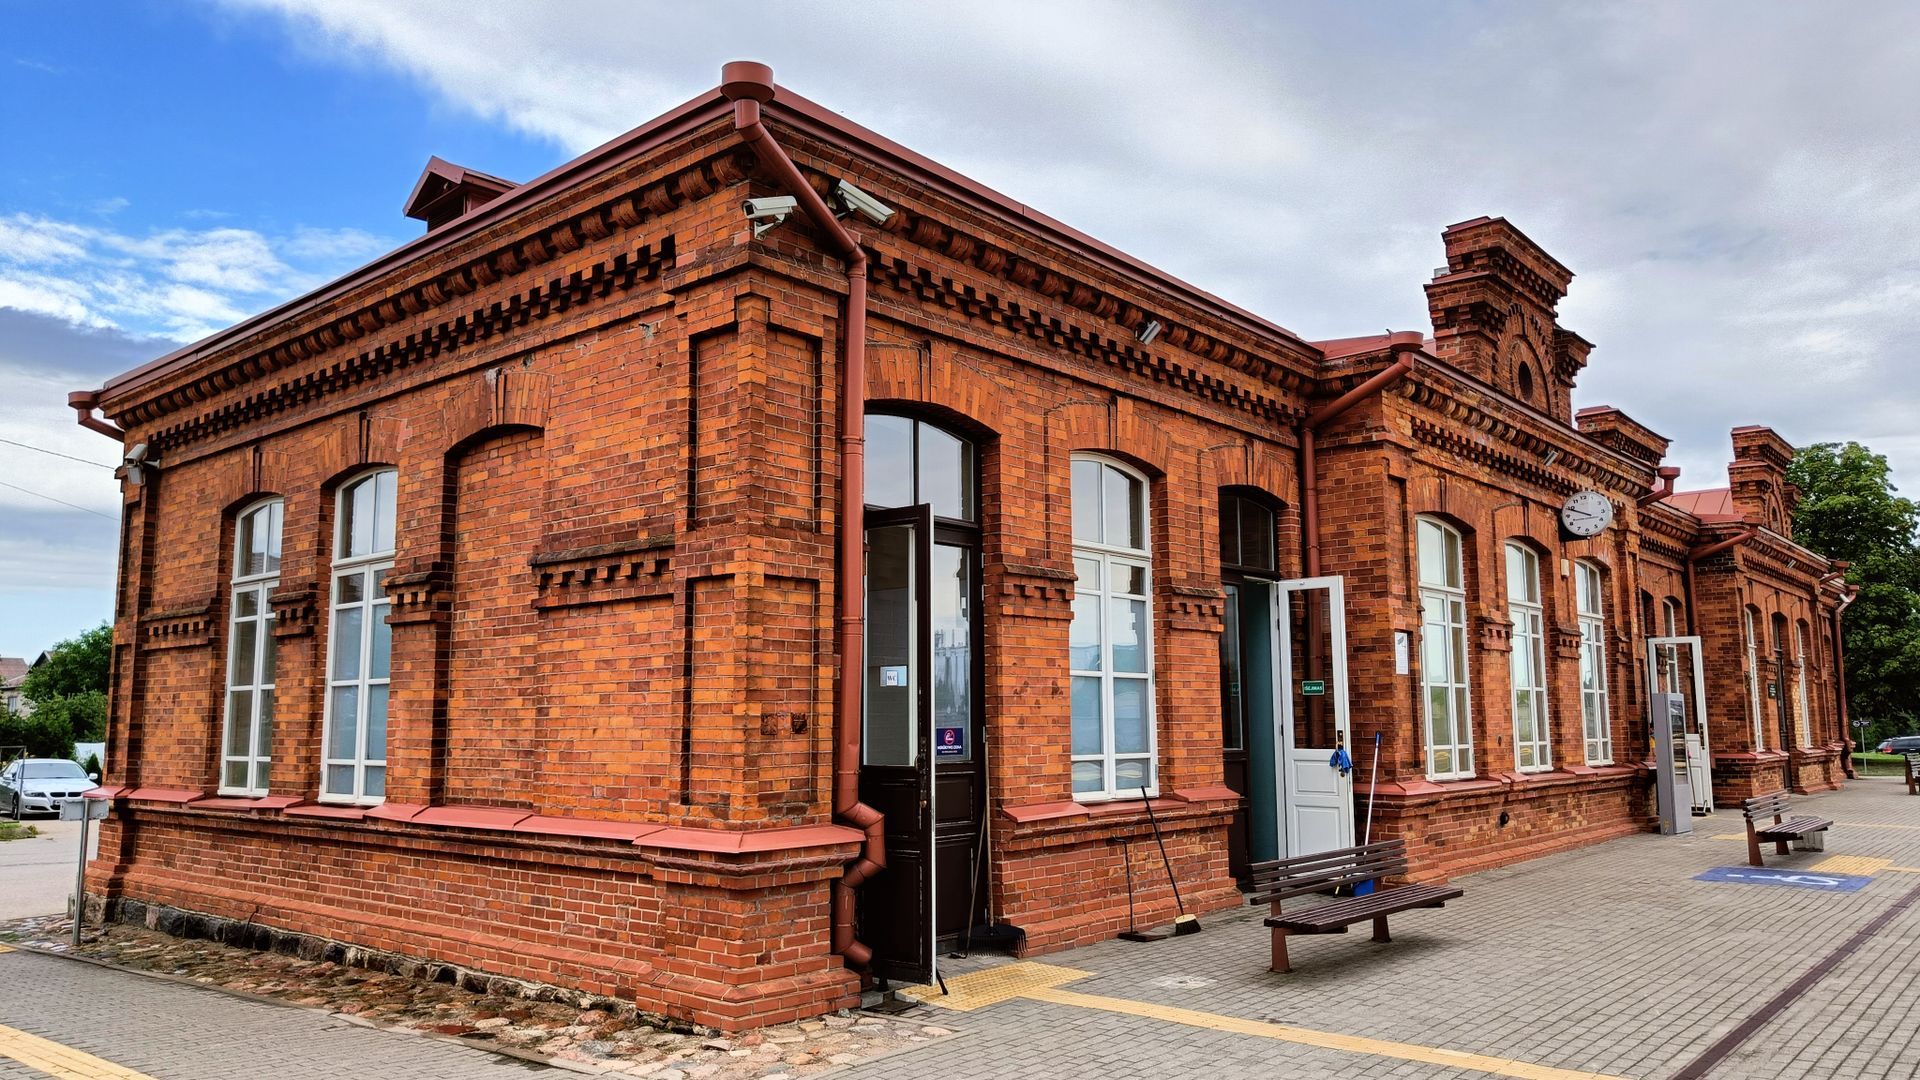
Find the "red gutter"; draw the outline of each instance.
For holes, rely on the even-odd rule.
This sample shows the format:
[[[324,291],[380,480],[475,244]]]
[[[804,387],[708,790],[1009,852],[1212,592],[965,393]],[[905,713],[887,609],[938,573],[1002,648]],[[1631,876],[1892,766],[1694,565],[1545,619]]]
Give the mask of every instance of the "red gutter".
[[[1416,332],[1392,335],[1390,347],[1398,356],[1391,364],[1327,404],[1309,412],[1299,427],[1301,461],[1302,523],[1304,554],[1304,577],[1318,577],[1321,561],[1317,479],[1316,431],[1341,415],[1366,398],[1381,391],[1413,370],[1416,356],[1423,343],[1423,336]]]
[[[885,866],[883,815],[859,800],[859,770],[862,711],[864,636],[864,457],[865,349],[868,281],[866,255],[855,236],[846,229],[761,122],[761,105],[774,98],[776,90],[769,65],[737,60],[723,65],[721,94],[734,105],[734,129],[843,257],[848,290],[845,306],[841,400],[839,533],[837,539],[839,595],[839,681],[834,733],[832,812],[841,820],[865,833],[861,856],[848,866],[832,892],[832,949],[854,967],[864,967],[871,961],[871,948],[854,939],[854,889]]]
[[[1756,537],[1760,531],[1758,527],[1750,526],[1737,535],[1718,542],[1695,548],[1689,551],[1683,563],[1685,597],[1687,606],[1688,628],[1690,634],[1698,634],[1695,610],[1694,565],[1698,562]]]
[[[94,412],[97,405],[98,393],[90,391],[71,392],[68,397],[69,405],[77,412],[77,423],[81,426],[121,442],[125,441],[125,432],[120,428],[95,416]]]
[[[1681,474],[1681,469],[1673,466],[1662,466],[1656,471],[1661,485],[1638,499],[1636,504],[1642,506],[1665,499],[1674,493],[1676,480]]]

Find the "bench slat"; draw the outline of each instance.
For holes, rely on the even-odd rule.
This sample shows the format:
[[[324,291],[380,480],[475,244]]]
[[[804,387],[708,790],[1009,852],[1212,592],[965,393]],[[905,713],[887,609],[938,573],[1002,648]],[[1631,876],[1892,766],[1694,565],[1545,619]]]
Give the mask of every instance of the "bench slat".
[[[1835,823],[1830,820],[1807,817],[1800,817],[1756,829],[1756,836],[1762,840],[1771,840],[1777,838],[1795,838],[1808,833],[1823,831],[1831,827]]]
[[[1442,906],[1446,901],[1461,898],[1464,891],[1454,886],[1410,885],[1381,890],[1369,895],[1340,900],[1295,912],[1288,912],[1266,919],[1265,925],[1303,933],[1319,933],[1336,932],[1354,924],[1417,908]]]
[[[1382,856],[1404,856],[1406,844],[1405,839],[1396,839],[1280,860],[1271,860],[1252,864],[1248,870],[1254,879],[1290,876],[1326,865],[1346,863],[1357,859]]]

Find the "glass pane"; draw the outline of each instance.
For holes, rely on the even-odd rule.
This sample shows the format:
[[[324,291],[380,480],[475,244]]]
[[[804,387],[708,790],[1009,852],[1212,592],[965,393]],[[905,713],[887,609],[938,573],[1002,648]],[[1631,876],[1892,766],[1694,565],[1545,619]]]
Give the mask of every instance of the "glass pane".
[[[1452,743],[1451,730],[1451,698],[1449,689],[1442,686],[1428,687],[1428,717],[1429,729],[1428,742],[1433,745],[1445,745]]]
[[[272,753],[272,743],[275,708],[275,696],[272,690],[261,691],[258,697],[257,735],[254,752],[255,756],[268,759]],[[266,777],[263,771],[259,779],[260,786],[265,786]]]
[[[973,508],[971,446],[955,436],[926,424],[918,424],[919,452],[918,468],[920,501],[929,504],[934,515],[966,520],[973,520]]]
[[[284,508],[283,503],[277,501],[269,505],[270,518],[267,529],[267,540],[262,572],[276,572],[280,569],[282,558],[282,532]]]
[[[1436,747],[1432,753],[1432,771],[1438,775],[1450,774],[1453,770],[1453,757],[1451,749],[1443,747]]]
[[[1250,501],[1242,500],[1240,515],[1240,531],[1241,565],[1270,570],[1275,569],[1274,528],[1273,514],[1264,506]]]
[[[338,680],[355,679],[360,676],[363,621],[366,609],[358,606],[336,610],[335,619],[333,648],[333,678]]]
[[[1072,490],[1073,536],[1076,541],[1101,542],[1101,517],[1100,502],[1102,465],[1096,460],[1075,460],[1072,465]]]
[[[1522,692],[1515,695],[1514,704],[1516,732],[1516,737],[1524,744],[1532,741],[1536,738],[1533,725],[1533,695],[1529,692]]]
[[[233,686],[250,686],[254,684],[259,623],[253,620],[244,620],[233,624],[233,638],[231,652],[229,684]]]
[[[1149,763],[1146,759],[1119,760],[1115,766],[1115,790],[1122,794],[1132,793],[1137,794],[1143,789],[1151,786]]]
[[[1143,567],[1115,562],[1110,566],[1111,592],[1143,596],[1147,593],[1147,570]]]
[[[371,627],[371,634],[368,679],[385,679],[390,677],[391,630],[386,618],[388,605],[376,605],[371,609],[374,614]]]
[[[1454,588],[1462,588],[1462,562],[1461,543],[1459,535],[1450,529],[1443,529],[1445,584]]]
[[[1227,585],[1220,650],[1223,738],[1224,749],[1235,750],[1244,748],[1244,706],[1242,680],[1239,598],[1237,586]]]
[[[1450,613],[1453,623],[1449,628],[1448,634],[1452,647],[1453,666],[1451,670],[1451,679],[1456,682],[1461,681],[1468,671],[1466,653],[1467,644],[1465,632],[1462,626],[1464,622],[1464,611],[1459,609],[1464,606],[1449,603]]]
[[[866,483],[865,500],[868,505],[891,508],[913,505],[912,422],[902,417],[877,415],[867,417],[864,473]]]
[[[252,695],[250,691],[233,691],[228,694],[227,734],[225,752],[229,756],[246,756],[251,753]]]
[[[1100,623],[1101,599],[1097,594],[1076,595],[1072,603],[1073,616],[1069,633],[1070,663],[1073,670],[1101,671],[1101,628]]]
[[[397,474],[392,471],[386,471],[375,475],[376,497],[374,507],[374,517],[372,551],[392,551],[395,545],[396,498]]]
[[[355,483],[344,492],[340,502],[341,519],[338,529],[340,540],[339,555],[346,558],[370,552],[373,536],[373,484],[370,477]]]
[[[264,685],[272,685],[277,679],[277,641],[273,632],[274,620],[269,617],[259,623],[262,653],[259,677],[259,684]]]
[[[325,789],[327,793],[339,795],[353,795],[353,766],[327,766]]]
[[[1101,564],[1099,559],[1075,557],[1076,589],[1097,591],[1101,590],[1100,572]]]
[[[1076,756],[1098,754],[1103,751],[1103,742],[1101,716],[1101,680],[1097,677],[1081,677],[1072,678],[1071,701],[1072,732],[1071,753]]]
[[[362,602],[365,597],[365,579],[363,574],[358,571],[337,577],[335,585],[335,602],[339,604],[348,604]]]
[[[384,797],[384,788],[385,768],[381,766],[368,766],[365,770],[365,796],[372,798]]]
[[[1097,762],[1074,762],[1072,766],[1073,789],[1074,793],[1099,792],[1104,788],[1101,763]]]
[[[235,590],[233,611],[236,618],[253,617],[259,615],[260,603],[260,594],[256,588],[249,587]]]
[[[1536,767],[1535,747],[1530,743],[1522,741],[1517,750],[1517,764],[1519,768],[1524,769]]]
[[[234,788],[244,788],[248,786],[249,780],[249,762],[243,759],[235,761],[229,761],[225,764],[221,783],[223,787]]]
[[[1444,627],[1428,621],[1422,629],[1422,672],[1425,683],[1443,683],[1448,681],[1447,636]]]
[[[1237,565],[1241,564],[1239,539],[1240,523],[1240,509],[1244,501],[1234,496],[1226,496],[1221,502],[1219,527],[1220,531],[1220,558],[1222,563],[1228,565]]]
[[[915,618],[913,588],[914,529],[906,525],[867,529],[867,599],[863,760],[872,765],[912,766],[916,761],[918,748],[913,660]]]
[[[930,587],[932,634],[935,729],[971,729],[972,712],[971,587],[967,551],[947,545],[934,545]],[[969,760],[971,753],[950,756],[944,760]]]
[[[1116,678],[1113,683],[1114,735],[1116,753],[1145,753],[1148,749],[1150,684],[1147,680]]]
[[[1110,545],[1144,550],[1146,546],[1144,533],[1143,510],[1143,486],[1140,480],[1116,468],[1105,466],[1104,473],[1103,505],[1104,509],[1104,542]]]
[[[1110,601],[1111,631],[1113,638],[1111,649],[1113,671],[1146,673],[1151,628],[1148,622],[1146,601],[1116,598]]]
[[[389,688],[386,684],[367,686],[367,707],[365,756],[369,760],[385,760],[386,756]]]
[[[1419,580],[1423,584],[1445,584],[1444,562],[1444,548],[1441,528],[1432,522],[1421,520],[1417,524]]]
[[[359,687],[355,686],[334,687],[331,692],[331,709],[327,756],[333,759],[352,759],[358,757],[359,707]]]

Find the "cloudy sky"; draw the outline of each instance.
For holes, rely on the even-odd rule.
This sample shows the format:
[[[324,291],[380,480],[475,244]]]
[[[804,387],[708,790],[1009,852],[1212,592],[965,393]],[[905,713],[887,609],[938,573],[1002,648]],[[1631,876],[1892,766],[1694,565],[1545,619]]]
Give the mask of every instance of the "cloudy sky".
[[[1920,484],[1919,386],[1898,320],[1920,302],[1920,6],[1803,4],[1255,3],[685,4],[575,3],[543,8],[485,0],[230,0],[178,6],[0,1],[0,148],[0,588],[0,654],[27,654],[108,616],[115,536],[114,445],[71,424],[65,394],[310,288],[418,232],[399,207],[429,153],[523,180],[712,86],[724,59],[769,61],[781,82],[868,126],[1312,339],[1426,326],[1421,284],[1442,261],[1439,228],[1481,214],[1506,215],[1578,273],[1562,321],[1597,344],[1578,403],[1614,403],[1675,440],[1684,487],[1721,483],[1732,425],[1770,422],[1796,443],[1856,438],[1893,457],[1898,475]]]

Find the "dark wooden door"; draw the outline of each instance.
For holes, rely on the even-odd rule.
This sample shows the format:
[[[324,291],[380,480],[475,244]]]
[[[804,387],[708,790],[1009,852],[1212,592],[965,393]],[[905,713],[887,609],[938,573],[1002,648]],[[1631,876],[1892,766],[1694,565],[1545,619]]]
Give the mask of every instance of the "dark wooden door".
[[[983,831],[986,775],[980,695],[981,651],[978,646],[978,533],[936,522],[928,574],[929,648],[934,773],[935,925],[938,939],[956,938],[980,922],[988,885]]]

